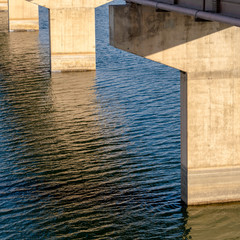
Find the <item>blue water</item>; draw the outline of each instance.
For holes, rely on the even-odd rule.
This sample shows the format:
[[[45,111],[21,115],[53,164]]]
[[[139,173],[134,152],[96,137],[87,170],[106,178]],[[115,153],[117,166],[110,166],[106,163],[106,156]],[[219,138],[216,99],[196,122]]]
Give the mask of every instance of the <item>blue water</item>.
[[[49,43],[47,13],[45,8],[40,9],[40,32],[19,32],[7,33],[1,21],[0,30],[0,147],[0,239],[98,239],[131,239],[135,240],[146,239],[240,239],[240,204],[236,203],[193,207],[186,207],[180,203],[180,76],[178,71],[119,50],[109,46],[108,33],[108,6],[102,6],[96,10],[97,72],[60,73],[50,74],[49,57]],[[4,19],[5,13],[0,13],[0,20]]]

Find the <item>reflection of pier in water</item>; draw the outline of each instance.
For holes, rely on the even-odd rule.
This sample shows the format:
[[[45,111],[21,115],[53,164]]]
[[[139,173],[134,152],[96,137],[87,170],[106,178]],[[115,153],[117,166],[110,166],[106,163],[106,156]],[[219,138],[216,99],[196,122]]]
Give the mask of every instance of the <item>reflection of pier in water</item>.
[[[97,111],[95,89],[94,91],[95,79],[95,72],[84,72],[80,73],[72,73],[52,74],[51,79],[51,94],[53,111],[52,115],[53,119],[56,119],[55,124],[56,129],[58,132],[61,128],[59,135],[68,144],[70,148],[75,146],[78,141],[91,138],[98,133],[98,126],[97,122],[98,118]]]
[[[186,209],[185,218],[185,231],[184,236],[187,239],[199,240],[208,239],[239,239],[240,224],[239,220],[240,204],[238,203],[231,203],[227,204],[217,204],[201,206],[196,206],[198,207],[191,206]]]

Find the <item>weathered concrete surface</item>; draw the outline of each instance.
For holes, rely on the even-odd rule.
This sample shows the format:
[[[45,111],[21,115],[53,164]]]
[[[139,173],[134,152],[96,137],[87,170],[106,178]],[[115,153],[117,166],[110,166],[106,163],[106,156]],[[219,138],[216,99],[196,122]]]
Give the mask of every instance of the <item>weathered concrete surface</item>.
[[[181,70],[181,154],[182,176],[182,200],[189,205],[218,202],[239,201],[240,197],[240,65],[239,61],[240,47],[240,28],[213,22],[195,22],[194,18],[174,13],[156,13],[154,8],[132,5],[110,6],[110,41],[113,46]]]
[[[182,151],[182,170],[183,182],[188,181],[182,186],[183,192],[187,192],[187,199],[184,201],[190,204],[233,201],[240,200],[240,96],[240,71],[230,71],[226,70],[226,72],[217,72],[199,73],[189,73],[184,78],[182,73],[182,85],[181,94],[186,97],[182,101],[182,124],[186,126],[182,126],[182,142],[183,146]]]
[[[96,70],[95,51],[95,8],[76,8],[70,9],[50,9],[50,25],[51,47],[51,71],[71,71],[92,70]]]
[[[0,11],[7,11],[8,9],[8,1],[6,0],[0,0]]]
[[[81,71],[96,70],[95,28],[95,8],[110,1],[111,0],[28,0],[28,2],[43,6],[49,9],[50,17],[50,33],[51,71],[55,72],[60,71]]]
[[[30,3],[24,0],[9,0],[9,30],[12,31],[30,31],[37,30],[40,28],[39,27],[38,6]]]

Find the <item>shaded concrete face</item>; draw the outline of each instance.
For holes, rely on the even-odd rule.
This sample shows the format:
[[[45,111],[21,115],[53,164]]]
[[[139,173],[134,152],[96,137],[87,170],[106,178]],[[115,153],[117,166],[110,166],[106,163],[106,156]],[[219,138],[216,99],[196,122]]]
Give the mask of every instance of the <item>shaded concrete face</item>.
[[[236,28],[232,28],[228,25],[219,23],[207,22],[195,22],[193,17],[171,12],[166,13],[160,12],[155,12],[155,8],[133,5],[126,6],[110,6],[110,43],[116,47],[124,50],[164,64],[177,69],[187,72],[193,71],[204,72],[208,70],[215,71],[226,68],[226,62],[232,61],[232,55],[240,51],[240,46],[232,46],[231,50],[227,45],[220,49],[218,47],[224,45],[221,43],[228,41],[228,38],[234,38],[238,41],[240,32],[236,32]],[[232,67],[228,68],[232,71]]]
[[[187,204],[198,204],[218,202],[236,201],[240,199],[240,96],[240,72],[239,68],[240,38],[240,29],[224,24],[212,22],[195,22],[194,18],[174,13],[156,13],[154,8],[134,5],[125,6],[110,6],[110,41],[113,46],[181,70],[181,152],[182,174],[182,199]]]
[[[10,0],[8,1],[9,11],[9,30],[12,31],[28,31],[37,30],[40,28],[39,27],[38,6],[30,3],[24,0]]]
[[[239,18],[240,16],[240,2],[237,0],[188,0],[154,0],[154,1],[163,3],[174,4],[174,3],[178,5],[179,6],[198,10],[210,12],[216,12],[225,15]]]

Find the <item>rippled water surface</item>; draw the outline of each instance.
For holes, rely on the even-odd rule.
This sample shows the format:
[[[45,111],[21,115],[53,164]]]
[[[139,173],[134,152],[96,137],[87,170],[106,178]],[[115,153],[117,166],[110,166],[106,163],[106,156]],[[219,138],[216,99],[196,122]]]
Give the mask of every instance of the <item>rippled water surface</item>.
[[[0,110],[0,239],[150,239],[240,239],[240,204],[231,204],[190,207],[182,206],[180,199],[180,79],[179,72],[161,65],[115,49],[108,44],[108,6],[102,6],[96,10],[97,40],[97,72],[59,73],[50,75],[47,13],[46,9],[40,9],[41,17],[41,32],[18,32],[10,33],[6,32],[6,13],[0,13]]]

